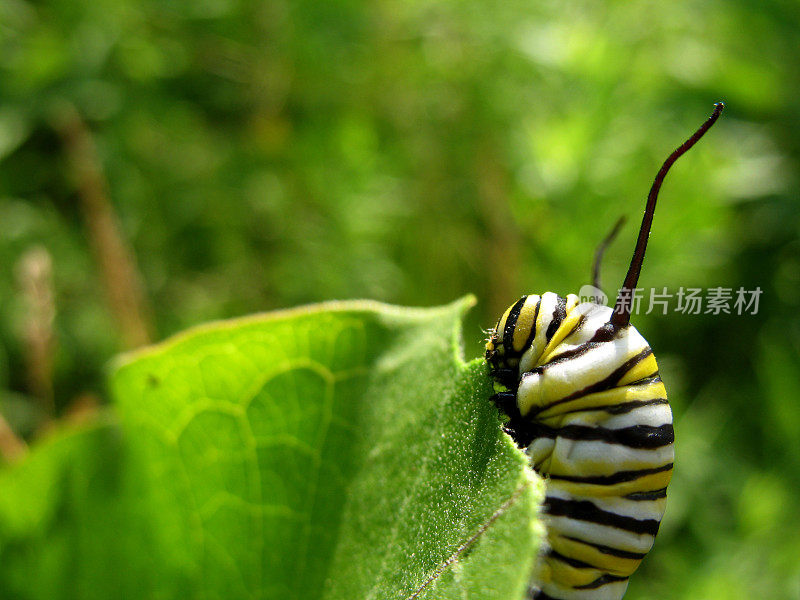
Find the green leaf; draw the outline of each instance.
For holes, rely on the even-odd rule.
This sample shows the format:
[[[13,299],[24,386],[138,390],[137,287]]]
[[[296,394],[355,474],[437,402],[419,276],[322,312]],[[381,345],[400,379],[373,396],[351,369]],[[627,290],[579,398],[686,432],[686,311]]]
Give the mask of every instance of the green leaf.
[[[0,592],[13,578],[6,568],[5,555],[27,555],[30,567],[72,569],[90,581],[133,597],[200,598],[350,599],[467,598],[520,600],[527,585],[541,533],[535,520],[543,489],[500,427],[496,409],[490,404],[491,387],[481,359],[465,364],[460,355],[460,321],[471,299],[434,309],[403,309],[367,302],[335,303],[207,325],[119,360],[110,380],[125,441],[112,463],[101,462],[100,437],[108,441],[109,427],[71,438],[70,449],[43,448],[21,466],[3,475],[17,487],[7,502],[0,503],[0,524],[16,524],[17,550],[0,547]],[[51,511],[60,473],[66,470],[89,477],[85,467],[92,464],[96,489],[61,497],[61,505],[86,501],[97,509],[112,505],[112,517],[102,520],[95,532],[88,523],[61,537],[76,552],[62,565],[52,558],[44,565],[48,535],[34,527],[42,517],[22,519],[24,496],[35,491]],[[98,546],[120,560],[118,568],[87,569],[80,564],[97,553]],[[21,598],[102,597],[102,593],[74,596],[60,588],[40,589]],[[9,539],[2,526],[0,541]]]

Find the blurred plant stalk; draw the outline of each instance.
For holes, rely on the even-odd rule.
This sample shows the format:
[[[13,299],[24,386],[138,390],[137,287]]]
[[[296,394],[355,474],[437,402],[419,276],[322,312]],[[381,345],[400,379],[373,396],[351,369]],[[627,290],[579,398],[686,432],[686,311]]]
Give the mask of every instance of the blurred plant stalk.
[[[24,457],[27,453],[28,448],[24,441],[19,438],[13,431],[4,417],[0,413],[0,457],[7,463],[13,463]]]
[[[55,345],[53,326],[56,312],[54,298],[52,272],[52,261],[50,253],[43,246],[35,246],[27,251],[17,263],[17,278],[25,308],[22,336],[24,343],[27,383],[30,394],[37,399],[47,420],[52,419],[55,412],[53,393],[53,360]]]
[[[91,134],[84,120],[72,104],[66,103],[56,109],[53,119],[54,127],[61,136],[76,181],[79,199],[95,258],[98,263],[109,307],[119,327],[125,348],[134,348],[151,342],[152,314],[147,302],[133,252],[124,239],[107,192],[108,188]]]

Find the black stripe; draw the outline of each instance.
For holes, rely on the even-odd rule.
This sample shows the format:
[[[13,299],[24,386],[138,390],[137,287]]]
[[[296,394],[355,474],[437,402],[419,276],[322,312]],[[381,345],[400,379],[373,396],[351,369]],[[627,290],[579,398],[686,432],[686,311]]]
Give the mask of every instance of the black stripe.
[[[639,425],[623,428],[615,429],[577,425],[568,425],[561,428],[553,428],[531,420],[528,416],[522,417],[515,396],[514,401],[514,413],[505,413],[514,418],[513,427],[513,438],[520,447],[526,447],[538,438],[544,438],[555,439],[559,438],[587,442],[596,441],[635,449],[654,450],[674,443],[674,429],[671,423],[659,426]]]
[[[593,565],[580,560],[565,556],[561,554],[556,551],[551,549],[548,553],[549,556],[574,568],[583,569],[593,569],[600,570],[599,568]]]
[[[585,354],[590,350],[598,346],[599,344],[592,342],[587,342],[577,346],[574,348],[557,355],[545,364],[541,366],[542,370],[546,367],[564,362],[573,358],[581,356]]]
[[[608,390],[616,387],[619,382],[632,368],[652,354],[652,350],[649,346],[636,355],[629,359],[604,379],[575,392],[563,398],[550,403],[546,405],[530,411],[528,416],[534,416],[539,413],[554,406],[594,393]],[[530,372],[535,372],[535,369]],[[638,382],[631,382],[633,384]]]
[[[605,340],[597,340],[593,337],[592,339],[579,345],[572,349],[555,356],[542,367],[544,367],[563,362],[572,358],[583,355],[590,350],[601,345]],[[567,340],[581,330],[587,319],[586,314],[581,314],[575,325],[564,337],[564,341]]]
[[[660,521],[653,519],[646,519],[642,520],[602,510],[590,501],[567,500],[548,496],[545,500],[546,512],[553,516],[563,516],[580,521],[588,522],[616,528],[640,535],[645,534],[655,536],[658,532]]]
[[[505,379],[507,379],[517,371],[511,368],[503,368],[491,367],[489,373],[491,377],[500,382],[501,382]]]
[[[623,377],[635,366],[652,354],[652,349],[648,346],[638,354],[629,359],[604,379],[581,390],[564,399],[569,400],[596,392],[610,389],[616,386]]]
[[[581,314],[578,320],[575,325],[569,333],[565,336],[564,340],[566,340],[580,331],[585,323],[587,319],[587,315],[585,314]]]
[[[643,407],[668,404],[667,398],[657,398],[643,401],[632,401],[606,405],[593,406],[578,408],[566,412],[563,414],[571,414],[585,412],[604,411],[610,414],[617,415],[624,414]]]
[[[599,344],[592,342],[587,342],[553,357],[550,361],[531,370],[533,372],[542,373],[544,369],[554,364],[558,364],[584,354]],[[564,336],[563,340],[565,341],[581,329],[586,319],[586,315],[581,315],[571,330]],[[554,333],[554,332],[547,334],[548,342]],[[548,328],[548,333],[553,326],[554,320]]]
[[[668,400],[665,398],[658,398],[642,401],[633,401],[620,403],[604,409],[611,414],[615,415],[619,415],[627,413],[639,408],[647,406],[661,405],[668,404]]]
[[[513,336],[517,321],[521,311],[527,299],[527,295],[525,295],[512,306],[506,321],[503,333],[503,344],[506,358],[516,353],[513,347]]]
[[[642,560],[646,555],[646,553],[641,553],[631,552],[587,541],[582,539],[569,536],[563,536],[565,539],[583,544],[587,546],[591,547],[604,554],[625,559]]]
[[[559,296],[553,313],[551,322],[546,331],[545,335],[547,342],[549,342],[566,316],[566,298]]]
[[[595,589],[611,583],[616,583],[626,581],[629,577],[622,577],[609,574],[605,574],[591,582],[591,583],[579,586],[575,586],[574,589],[578,590],[587,589]]]
[[[634,492],[623,497],[632,501],[651,501],[661,499],[666,497],[666,488],[662,488],[662,489],[651,491]]]
[[[636,449],[654,449],[668,445],[674,442],[674,435],[672,423],[659,426],[639,425],[617,429],[576,425],[569,425],[559,428],[553,428],[537,423],[532,423],[531,428],[534,438],[545,437],[553,439],[559,438],[582,441],[601,441],[611,444],[620,445]]]
[[[590,342],[607,342],[613,340],[620,332],[625,330],[629,326],[625,326],[620,328],[615,327],[611,322],[607,322],[596,331]]]
[[[532,600],[564,600],[557,598],[553,597],[547,594],[541,590],[532,590],[533,595],[531,596]]]
[[[532,345],[537,331],[537,322],[542,300],[541,295],[535,307],[531,330],[523,348],[523,353],[529,349]]]
[[[629,482],[650,475],[671,470],[673,467],[673,462],[665,465],[653,468],[627,471],[619,471],[611,475],[601,476],[587,476],[583,477],[573,476],[562,476],[550,474],[549,478],[554,480],[597,485],[612,485],[620,483]]]

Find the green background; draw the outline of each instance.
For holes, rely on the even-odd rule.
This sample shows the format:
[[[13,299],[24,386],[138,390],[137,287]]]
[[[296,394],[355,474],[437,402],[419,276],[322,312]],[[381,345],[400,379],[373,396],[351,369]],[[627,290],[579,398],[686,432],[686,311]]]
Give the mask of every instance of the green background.
[[[511,301],[528,292],[575,292],[588,281],[593,250],[620,214],[629,222],[607,254],[603,272],[609,294],[624,275],[647,188],[664,158],[724,99],[728,109],[708,136],[677,165],[665,184],[641,282],[643,287],[763,289],[757,315],[636,315],[633,322],[655,349],[673,406],[676,424],[676,470],[668,510],[655,549],[631,584],[629,598],[796,598],[800,593],[800,353],[798,207],[797,178],[800,171],[799,11],[797,2],[399,2],[97,1],[93,2],[0,0],[0,386],[5,417],[33,444],[42,425],[24,342],[27,307],[20,276],[22,259],[34,246],[44,246],[52,257],[55,311],[52,395],[59,416],[80,397],[107,400],[103,367],[125,344],[105,297],[103,276],[90,247],[74,169],[57,125],[67,106],[75,107],[92,134],[120,230],[135,254],[149,304],[151,330],[155,341],[203,321],[336,298],[370,298],[405,305],[438,306],[472,291],[480,301],[465,322],[466,357],[478,356],[484,332]]]

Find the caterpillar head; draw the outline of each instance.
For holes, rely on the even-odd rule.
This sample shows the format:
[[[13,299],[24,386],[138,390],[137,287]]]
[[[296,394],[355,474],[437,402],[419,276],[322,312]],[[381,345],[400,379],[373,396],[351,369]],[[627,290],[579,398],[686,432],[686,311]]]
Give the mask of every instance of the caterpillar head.
[[[562,297],[552,293],[524,296],[505,311],[490,334],[486,344],[485,356],[494,384],[496,403],[511,420],[511,430],[515,420],[549,405],[548,395],[567,397],[580,391],[583,380],[579,371],[580,366],[596,374],[612,366],[625,364],[634,369],[620,377],[616,384],[623,385],[634,376],[648,378],[657,377],[657,367],[647,342],[630,324],[634,291],[638,282],[660,188],[669,169],[679,157],[695,144],[715,122],[724,107],[723,103],[717,103],[711,116],[694,134],[668,157],[657,174],[649,194],[631,263],[613,309],[594,303],[580,303],[578,296],[572,294]],[[594,268],[595,287],[599,288],[599,264],[604,250],[623,224],[620,220],[597,250]],[[559,370],[545,366],[568,358],[582,359],[571,361],[571,373],[563,385],[553,375]],[[542,388],[526,395],[528,402],[518,401],[517,390],[524,383],[527,387],[537,383]],[[538,407],[530,406],[530,398],[539,398]],[[604,343],[604,352],[597,351],[596,346]],[[516,438],[522,446],[528,440]],[[548,368],[548,377],[543,376]]]

